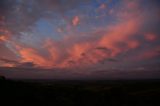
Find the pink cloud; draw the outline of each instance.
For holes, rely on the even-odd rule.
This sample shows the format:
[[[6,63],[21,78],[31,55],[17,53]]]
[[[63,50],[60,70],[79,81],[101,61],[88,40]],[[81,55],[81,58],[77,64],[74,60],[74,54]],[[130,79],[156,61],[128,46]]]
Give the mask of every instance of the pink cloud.
[[[156,40],[157,36],[155,34],[151,33],[148,33],[144,35],[144,36],[147,41],[151,41],[151,42]]]
[[[80,20],[78,16],[74,16],[76,17],[73,17],[72,21],[72,25],[75,26],[77,26],[80,22]]]

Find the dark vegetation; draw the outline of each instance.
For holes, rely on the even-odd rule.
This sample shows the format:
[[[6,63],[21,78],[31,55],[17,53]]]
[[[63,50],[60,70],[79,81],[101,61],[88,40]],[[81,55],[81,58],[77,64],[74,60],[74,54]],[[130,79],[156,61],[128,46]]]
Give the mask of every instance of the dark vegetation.
[[[14,81],[2,79],[0,79],[0,104],[3,104],[3,106],[33,106],[31,105],[38,106],[160,106],[159,100],[160,96],[160,80],[144,80],[138,81],[139,80],[134,80],[126,81],[128,80],[110,81],[45,81],[47,80],[39,81],[30,80],[20,81]]]

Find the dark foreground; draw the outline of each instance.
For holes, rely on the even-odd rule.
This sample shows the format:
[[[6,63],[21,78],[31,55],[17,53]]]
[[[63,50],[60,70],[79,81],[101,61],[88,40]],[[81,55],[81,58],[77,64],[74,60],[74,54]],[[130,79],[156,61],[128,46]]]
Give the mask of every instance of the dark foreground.
[[[129,81],[79,81],[22,81],[0,80],[0,104],[3,104],[3,106],[33,106],[31,105],[38,106],[160,106],[160,80],[144,80],[139,81],[135,80]]]

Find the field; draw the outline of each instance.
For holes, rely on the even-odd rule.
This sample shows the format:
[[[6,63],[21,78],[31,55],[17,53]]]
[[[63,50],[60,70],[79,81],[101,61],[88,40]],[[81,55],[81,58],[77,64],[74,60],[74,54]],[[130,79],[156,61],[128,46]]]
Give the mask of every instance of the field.
[[[15,106],[33,106],[31,105],[38,106],[156,106],[160,105],[160,103],[158,99],[160,98],[160,80],[89,80],[85,81],[73,80],[39,80],[25,80],[21,81],[17,80],[0,80],[0,103],[4,106],[12,105]]]

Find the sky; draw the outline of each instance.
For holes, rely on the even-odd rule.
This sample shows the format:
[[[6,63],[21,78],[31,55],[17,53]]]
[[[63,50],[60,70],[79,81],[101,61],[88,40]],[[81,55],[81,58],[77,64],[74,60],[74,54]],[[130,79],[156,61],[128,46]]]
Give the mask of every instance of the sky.
[[[33,79],[69,79],[67,78],[76,79],[112,79],[121,78],[123,79],[132,78],[136,79],[141,78],[160,78],[160,24],[160,0],[0,0],[0,75],[4,75],[8,78]]]

